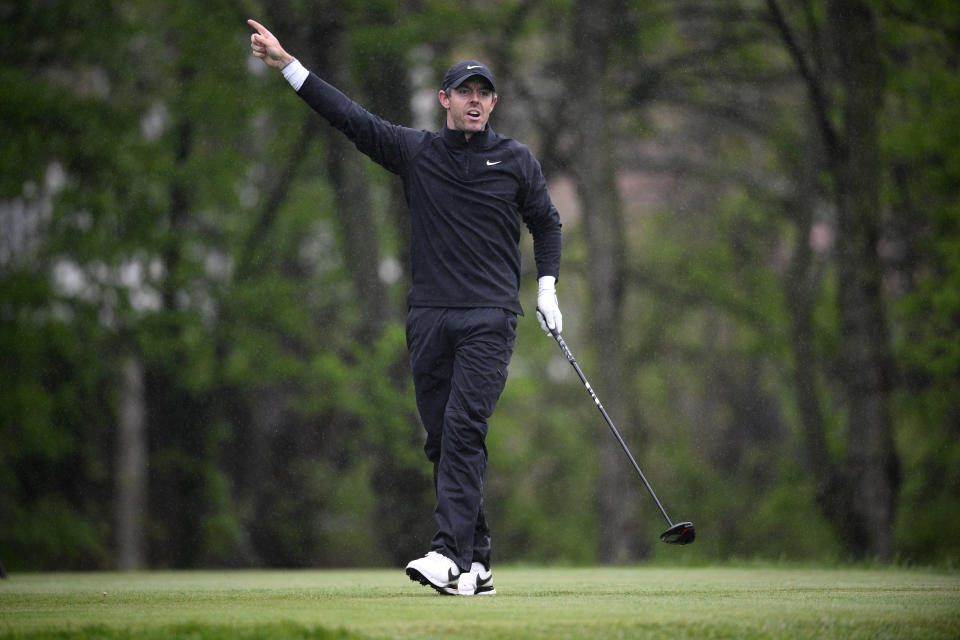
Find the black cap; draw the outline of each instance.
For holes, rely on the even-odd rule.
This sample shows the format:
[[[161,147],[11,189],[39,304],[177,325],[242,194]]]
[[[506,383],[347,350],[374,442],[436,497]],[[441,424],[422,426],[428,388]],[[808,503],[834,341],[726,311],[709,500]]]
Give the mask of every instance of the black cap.
[[[495,85],[492,73],[485,64],[475,60],[466,60],[453,65],[446,73],[443,79],[442,90],[459,87],[465,81],[469,78],[475,76],[484,77],[495,91]]]

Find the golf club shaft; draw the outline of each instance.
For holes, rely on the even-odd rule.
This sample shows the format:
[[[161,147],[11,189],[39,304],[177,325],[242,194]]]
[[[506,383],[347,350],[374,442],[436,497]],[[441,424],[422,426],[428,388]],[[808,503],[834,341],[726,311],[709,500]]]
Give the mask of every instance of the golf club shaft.
[[[622,437],[597,396],[562,337],[554,329],[550,329],[551,334],[555,339],[592,398],[609,427],[626,454],[669,526],[674,526],[664,508],[634,458]]]

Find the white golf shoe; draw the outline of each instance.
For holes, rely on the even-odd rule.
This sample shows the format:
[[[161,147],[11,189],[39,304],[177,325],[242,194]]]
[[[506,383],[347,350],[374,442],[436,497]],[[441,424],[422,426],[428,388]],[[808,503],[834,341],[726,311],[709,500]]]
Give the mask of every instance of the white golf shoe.
[[[406,573],[410,579],[426,586],[430,586],[442,594],[455,596],[458,592],[458,579],[460,575],[460,570],[452,560],[437,552],[431,551],[423,557],[412,561],[406,566]]]
[[[470,571],[461,574],[458,583],[458,594],[463,596],[482,595],[495,595],[496,591],[493,585],[492,575],[492,571],[479,562],[473,562]]]

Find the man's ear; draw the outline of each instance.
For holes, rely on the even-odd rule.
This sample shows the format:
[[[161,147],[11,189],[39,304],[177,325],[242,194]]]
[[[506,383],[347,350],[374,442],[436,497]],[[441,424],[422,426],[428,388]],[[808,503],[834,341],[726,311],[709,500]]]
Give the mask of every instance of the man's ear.
[[[441,89],[438,93],[438,99],[442,107],[446,110],[448,110],[450,106],[450,100],[445,91]]]

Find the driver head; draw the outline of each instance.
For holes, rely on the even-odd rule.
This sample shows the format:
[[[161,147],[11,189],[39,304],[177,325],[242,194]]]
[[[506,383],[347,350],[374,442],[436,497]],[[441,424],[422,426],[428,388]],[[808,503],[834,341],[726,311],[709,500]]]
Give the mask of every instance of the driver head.
[[[682,522],[674,525],[664,532],[660,537],[663,542],[670,544],[676,544],[685,545],[693,542],[695,538],[695,529],[692,522]]]

